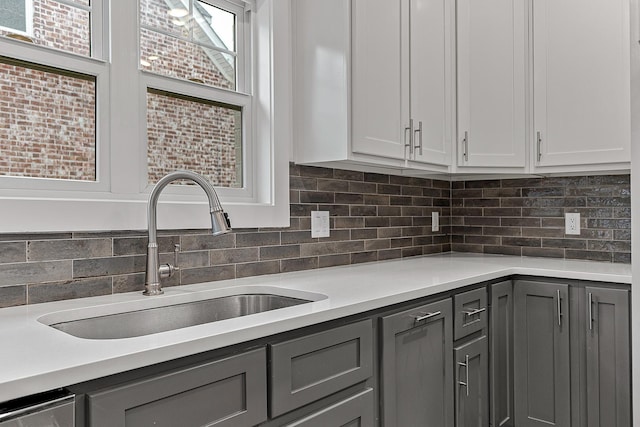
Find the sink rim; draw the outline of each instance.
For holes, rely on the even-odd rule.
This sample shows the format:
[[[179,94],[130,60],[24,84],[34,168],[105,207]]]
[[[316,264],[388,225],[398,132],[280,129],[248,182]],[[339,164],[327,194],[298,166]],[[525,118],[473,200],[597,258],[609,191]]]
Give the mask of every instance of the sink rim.
[[[247,285],[213,289],[192,291],[176,288],[165,288],[165,295],[149,297],[136,293],[141,296],[131,301],[121,301],[106,303],[88,307],[77,308],[52,312],[41,315],[36,320],[41,324],[54,329],[51,325],[62,323],[128,313],[132,312],[191,303],[230,296],[252,294],[268,294],[306,300],[310,302],[286,308],[305,306],[328,299],[327,295],[313,292],[269,285]],[[226,319],[214,323],[217,323],[232,319]]]

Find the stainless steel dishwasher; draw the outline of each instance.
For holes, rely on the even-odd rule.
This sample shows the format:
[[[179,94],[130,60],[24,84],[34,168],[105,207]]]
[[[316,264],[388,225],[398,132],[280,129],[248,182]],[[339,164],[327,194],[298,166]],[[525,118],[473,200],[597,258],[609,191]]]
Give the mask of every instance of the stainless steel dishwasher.
[[[18,399],[4,403],[0,403],[0,427],[75,427],[75,396],[63,390],[57,390],[25,398]]]

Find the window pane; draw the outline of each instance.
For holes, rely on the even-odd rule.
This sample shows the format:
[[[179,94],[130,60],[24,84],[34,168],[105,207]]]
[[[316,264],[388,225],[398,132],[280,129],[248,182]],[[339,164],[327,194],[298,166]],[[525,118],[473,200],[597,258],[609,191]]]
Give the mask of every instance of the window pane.
[[[194,1],[191,14],[188,6],[171,7],[167,4],[182,4],[182,2],[159,0],[141,0],[140,18],[141,22],[141,65],[142,69],[164,75],[198,82],[213,86],[232,90],[236,90],[236,68],[235,15],[209,5]]]
[[[175,170],[182,169],[190,170],[205,175],[213,185],[220,187],[242,188],[242,113],[240,108],[177,95],[150,89],[147,94],[148,159],[148,183],[155,183],[164,175]]]
[[[50,0],[5,0],[0,3],[0,16],[7,16],[7,18],[0,18],[0,34],[21,39],[45,46],[63,50],[85,56],[91,56],[90,23],[90,15],[89,11]],[[86,4],[87,0],[78,2],[80,4]]]
[[[96,146],[95,127],[96,83],[94,77],[83,76],[6,60],[0,59],[0,112],[3,118],[0,128],[0,175],[90,181],[96,181]]]

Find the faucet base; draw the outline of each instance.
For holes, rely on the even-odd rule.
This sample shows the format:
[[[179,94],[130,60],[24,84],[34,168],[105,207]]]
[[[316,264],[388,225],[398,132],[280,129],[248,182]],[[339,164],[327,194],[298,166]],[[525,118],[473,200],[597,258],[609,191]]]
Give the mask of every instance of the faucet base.
[[[143,291],[143,295],[148,296],[162,295],[164,292],[161,288],[159,283],[155,284],[145,284],[145,290]]]

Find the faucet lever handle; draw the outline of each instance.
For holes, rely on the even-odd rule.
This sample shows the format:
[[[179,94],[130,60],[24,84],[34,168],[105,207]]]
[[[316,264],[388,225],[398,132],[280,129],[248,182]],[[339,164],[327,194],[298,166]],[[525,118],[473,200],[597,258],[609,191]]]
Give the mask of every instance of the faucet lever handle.
[[[180,269],[179,264],[179,254],[181,251],[181,245],[179,244],[174,244],[174,263],[173,268],[174,272],[179,270]]]

